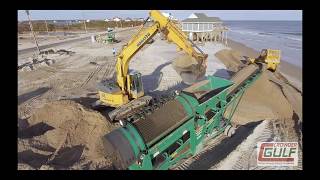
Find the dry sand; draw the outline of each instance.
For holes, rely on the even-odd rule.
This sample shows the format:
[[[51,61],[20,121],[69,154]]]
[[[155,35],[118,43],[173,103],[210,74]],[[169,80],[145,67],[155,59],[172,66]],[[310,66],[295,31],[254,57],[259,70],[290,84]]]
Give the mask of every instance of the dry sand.
[[[283,94],[278,86],[274,84],[269,81],[267,75],[264,73],[244,94],[235,113],[233,118],[233,122],[243,125],[253,121],[259,121],[263,119],[282,119],[291,118],[293,114],[293,110],[290,104]]]
[[[176,45],[173,43],[167,43],[167,41],[162,40],[158,35],[153,38],[155,39],[154,43],[148,44],[143,48],[134,56],[130,62],[130,69],[139,71],[143,75],[142,79],[145,91],[146,94],[157,95],[165,93],[176,90],[181,90],[188,86],[182,82],[182,79],[176,71],[174,67],[172,62],[176,62],[176,59],[181,60],[185,63],[187,61],[181,57],[185,57],[185,53],[182,51],[177,51]],[[218,51],[227,48],[224,46],[219,44],[215,45],[214,43],[199,47],[208,55],[208,67],[205,75],[216,75],[222,77],[229,77],[229,75],[226,71],[226,66],[216,58],[214,54]],[[193,63],[196,64],[194,59],[187,58],[190,63],[182,64],[188,66]]]
[[[215,56],[224,63],[227,68],[228,69],[232,71],[237,72],[242,63],[241,61],[243,58],[239,52],[234,50],[225,49],[216,53]]]
[[[282,119],[291,118],[293,113],[292,107],[283,93],[281,87],[269,80],[272,73],[265,72],[261,76],[244,94],[234,115],[234,122],[238,123],[242,125],[254,120],[258,121],[264,119]],[[245,59],[243,56],[247,55],[237,50],[231,49],[226,49],[220,51],[216,53],[216,56],[227,66],[229,70],[234,72],[238,72],[240,66],[241,66],[245,63]]]
[[[103,31],[92,31],[92,30],[87,33],[83,31],[71,31],[63,32],[65,31],[56,32],[55,31],[56,35],[51,33],[55,33],[51,31],[49,35],[45,34],[36,34],[37,41],[39,46],[42,46],[66,41],[73,40],[80,38],[89,37],[94,36],[92,35],[104,34],[107,32]],[[33,37],[31,33],[27,33],[23,34],[19,34],[18,41],[18,50],[21,50],[36,47]],[[116,32],[119,32],[132,29],[136,29],[138,27],[130,27],[128,28],[117,28]]]
[[[111,78],[114,74],[115,59],[112,55],[112,47],[116,47],[117,52],[135,31],[131,31],[117,35],[121,42],[113,45],[103,45],[86,41],[76,43],[60,47],[75,52],[73,56],[60,59],[52,66],[44,67],[39,68],[31,72],[18,72],[18,89],[19,99],[18,111],[19,119],[18,124],[20,137],[18,139],[19,169],[90,169],[109,168],[110,162],[100,154],[99,144],[95,144],[102,135],[113,127],[103,126],[103,122],[107,122],[103,116],[87,109],[85,107],[97,99],[96,90],[96,84],[104,78]],[[139,70],[143,75],[144,90],[148,94],[157,95],[186,87],[171,65],[172,60],[184,53],[177,52],[174,44],[170,44],[155,37],[156,41],[152,44],[148,44],[135,56],[130,64],[131,69]],[[209,54],[209,65],[207,73],[212,75],[218,71],[226,68],[214,55],[214,53],[224,48],[223,46],[207,44],[209,45],[203,48],[205,52]],[[71,99],[81,104],[70,101],[56,101],[62,98]],[[64,164],[61,159],[66,159]],[[95,125],[99,126],[94,130]],[[89,133],[92,129],[93,133]],[[97,64],[90,64],[94,62]]]
[[[18,149],[19,164],[17,169],[91,169],[110,168],[111,162],[103,157],[101,146],[97,140],[113,128],[101,114],[84,107],[97,98],[95,86],[102,78],[109,78],[113,77],[115,60],[112,54],[112,47],[116,47],[117,52],[135,31],[118,34],[121,42],[113,45],[91,44],[90,40],[60,47],[77,52],[74,56],[62,59],[50,67],[43,67],[31,72],[18,72],[18,84],[19,104],[18,108],[19,118],[18,124],[19,128]],[[277,77],[265,73],[248,91],[244,96],[235,117],[235,121],[240,125],[250,121],[256,121],[267,118],[275,118],[274,122],[280,124],[283,129],[281,131],[291,130],[295,125],[294,121],[287,121],[288,116],[292,114],[292,109],[297,110],[302,109],[301,94]],[[141,72],[146,94],[155,95],[178,89],[182,89],[186,87],[170,64],[177,57],[183,53],[177,52],[174,44],[168,44],[155,36],[155,43],[147,45],[138,52],[130,64],[130,68]],[[202,48],[204,52],[209,54],[208,59],[208,67],[206,75],[214,75],[227,78],[231,77],[226,69],[230,71],[238,71],[238,65],[242,66],[241,58],[243,54],[235,51],[227,51],[225,46],[211,43],[206,43]],[[63,97],[75,100],[83,105],[70,101],[55,101]],[[259,53],[247,50],[242,45],[238,46],[248,53],[257,53],[250,56],[255,57]],[[293,107],[286,106],[289,102]],[[99,65],[90,64],[93,61]],[[40,88],[47,87],[47,89]]]
[[[217,165],[210,168],[211,169],[260,169],[255,164],[255,157],[250,155],[255,151],[256,142],[263,141],[294,141],[299,142],[300,148],[302,148],[302,130],[301,126],[302,122],[302,93],[300,89],[293,85],[284,77],[278,72],[273,73],[269,71],[265,71],[257,81],[250,87],[245,92],[235,112],[232,122],[237,126],[242,127],[255,122],[266,121],[268,121],[268,125],[263,127],[258,130],[254,130],[251,136],[241,143],[237,145],[237,148]],[[232,69],[236,69],[237,64],[242,64],[236,62],[242,58],[234,57],[235,53],[239,53],[243,56],[248,56],[255,57],[258,53],[237,42],[235,49],[229,50],[222,50],[216,54],[225,65]],[[302,169],[302,153],[299,153],[299,165],[293,169]],[[293,168],[283,168],[275,167],[265,168],[263,169],[291,169]],[[285,69],[286,65],[281,67]]]
[[[41,108],[36,110],[32,116],[28,120],[29,127],[19,131],[18,154],[19,162],[26,164],[37,169],[49,168],[58,169],[93,169],[108,168],[112,165],[109,159],[104,158],[102,142],[97,140],[112,129],[112,125],[99,113],[72,101],[65,100],[48,103]],[[31,157],[35,157],[40,155],[42,158],[34,159]]]
[[[234,122],[241,124],[245,124],[253,120],[272,119],[285,119],[292,118],[294,109],[300,109],[295,107],[303,103],[301,101],[289,102],[289,100],[296,100],[294,97],[288,100],[287,96],[293,93],[291,88],[289,93],[287,89],[289,88],[287,84],[283,83],[281,84],[283,77],[279,77],[275,74],[268,71],[265,71],[261,76],[244,94],[234,115]],[[237,72],[238,67],[243,64],[242,60],[244,60],[243,56],[248,55],[248,53],[244,53],[237,50],[232,49],[230,50],[222,50],[216,53],[216,55],[231,71]],[[283,92],[288,92],[287,95]],[[300,115],[301,110],[298,110]],[[252,53],[254,52],[248,51]],[[294,105],[290,104],[293,103]]]
[[[234,136],[230,138],[217,138],[209,141],[197,156],[187,159],[184,163],[176,169],[208,169],[219,170],[224,169],[228,170],[233,169],[237,170],[260,169],[281,170],[302,169],[302,131],[301,127],[302,117],[302,96],[301,91],[293,86],[279,73],[273,73],[266,71],[261,76],[244,94],[234,115],[232,122],[237,128]],[[257,166],[256,161],[256,153],[257,142],[264,142],[267,141],[278,141],[289,142],[287,141],[299,142],[300,147],[298,157],[299,155],[298,167],[281,167],[277,166],[265,167]],[[231,76],[235,75],[242,76],[235,72],[244,64],[242,55],[256,57],[259,53],[248,49],[243,44],[237,43],[238,49],[224,49],[214,55],[227,66]]]
[[[270,73],[272,72],[267,71],[269,80],[270,82],[279,87],[279,88],[291,105],[294,111],[298,114],[300,122],[301,120],[302,122],[302,69],[296,66],[290,64],[284,61],[281,61],[279,68],[275,73]],[[259,52],[240,43],[230,40],[228,40],[229,42],[230,47],[235,51],[241,52],[241,56],[256,57],[259,55]],[[233,59],[228,59],[228,60],[233,62],[235,60]],[[225,63],[226,59],[221,61]]]

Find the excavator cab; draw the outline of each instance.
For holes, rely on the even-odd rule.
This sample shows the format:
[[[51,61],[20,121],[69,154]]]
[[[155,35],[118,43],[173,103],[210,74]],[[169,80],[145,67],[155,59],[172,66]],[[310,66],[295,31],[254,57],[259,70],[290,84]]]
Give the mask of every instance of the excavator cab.
[[[144,95],[144,91],[142,82],[141,73],[137,71],[131,71],[127,76],[127,81],[128,85],[127,87],[131,88],[128,91],[130,95],[130,98],[135,99],[136,99],[143,96]]]
[[[112,80],[105,80],[99,83],[98,83],[97,87],[99,91],[99,100],[91,105],[93,108],[101,105],[101,103],[113,107],[118,107],[129,102],[130,99],[136,99],[140,97],[144,96],[144,91],[141,77],[141,73],[137,71],[131,71],[127,76],[127,83],[128,91],[127,89],[128,94],[124,95],[121,90],[117,84],[117,83]]]

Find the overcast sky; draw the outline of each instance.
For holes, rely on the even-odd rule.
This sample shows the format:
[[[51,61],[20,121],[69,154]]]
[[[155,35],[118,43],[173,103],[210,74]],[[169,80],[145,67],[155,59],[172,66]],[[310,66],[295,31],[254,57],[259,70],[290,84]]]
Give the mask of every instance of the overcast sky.
[[[198,12],[207,14],[209,16],[214,16],[219,17],[223,20],[297,20],[302,21],[302,10],[162,10],[162,12],[170,13],[176,18],[181,20],[187,18],[191,13]],[[30,10],[31,20],[62,20],[85,19],[100,19],[111,18],[116,16],[124,18],[128,17],[135,18],[146,18],[148,15],[148,10]],[[18,10],[18,20],[27,20],[25,10]]]

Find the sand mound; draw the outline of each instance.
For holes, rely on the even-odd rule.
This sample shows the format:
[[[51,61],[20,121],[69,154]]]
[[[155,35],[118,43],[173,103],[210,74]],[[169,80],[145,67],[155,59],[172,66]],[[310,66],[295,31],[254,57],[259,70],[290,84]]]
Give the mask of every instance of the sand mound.
[[[246,91],[243,96],[235,113],[233,118],[233,122],[240,124],[245,124],[249,122],[262,120],[265,119],[291,119],[293,115],[293,110],[291,105],[283,94],[280,87],[273,83],[269,81],[267,74],[263,73],[257,81],[250,87]]]
[[[180,56],[175,59],[174,60],[172,63],[173,66],[183,68],[189,68],[190,66],[198,64],[198,62],[192,57],[188,55],[182,55]]]
[[[293,115],[293,110],[291,105],[282,91],[280,86],[270,81],[267,73],[265,71],[253,85],[246,90],[237,108],[233,117],[233,122],[243,125],[244,124],[255,121],[259,121],[265,119],[291,119]],[[230,71],[238,72],[240,68],[243,63],[240,61],[244,60],[244,59],[240,52],[233,50],[225,50],[220,51],[215,54],[226,66]],[[236,74],[232,75],[235,76]]]
[[[172,61],[172,66],[175,71],[179,74],[183,82],[189,85],[193,84],[194,83],[199,79],[202,79],[204,76],[206,72],[206,68],[200,64],[199,63],[196,59],[188,55],[182,55]]]
[[[236,72],[239,70],[239,66],[242,64],[241,60],[245,60],[244,59],[241,54],[241,53],[235,50],[223,49],[215,54],[216,57],[224,63],[228,70],[230,70]]]
[[[78,161],[90,162],[91,166],[100,166],[94,163],[106,165],[110,165],[110,160],[104,159],[103,152],[103,146],[101,142],[101,137],[112,129],[112,125],[99,113],[89,109],[87,109],[81,105],[69,100],[63,100],[59,101],[51,102],[36,110],[35,112],[28,120],[30,127],[24,130],[26,133],[19,133],[24,135],[24,138],[36,138],[31,136],[36,136],[40,134],[42,144],[46,144],[50,147],[54,148],[55,150],[51,155],[46,158],[46,163],[40,165],[53,165],[65,168],[70,167],[78,162],[78,166],[81,166]],[[20,150],[26,152],[26,146],[21,146]],[[44,129],[48,130],[41,135],[41,131]],[[24,157],[29,155],[24,153]],[[30,147],[34,144],[30,143]],[[43,128],[45,124],[46,128]],[[103,163],[100,161],[106,161]]]

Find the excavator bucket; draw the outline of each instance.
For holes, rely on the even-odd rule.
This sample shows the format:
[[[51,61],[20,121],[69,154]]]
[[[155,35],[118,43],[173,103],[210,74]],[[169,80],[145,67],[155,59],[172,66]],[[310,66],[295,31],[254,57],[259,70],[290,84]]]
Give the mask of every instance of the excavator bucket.
[[[189,85],[190,85],[201,80],[203,80],[204,77],[206,72],[206,64],[205,60],[203,61],[198,61],[194,58],[190,56],[186,55],[184,55],[175,59],[172,63],[172,65],[175,70],[180,76],[181,77],[183,82]]]

